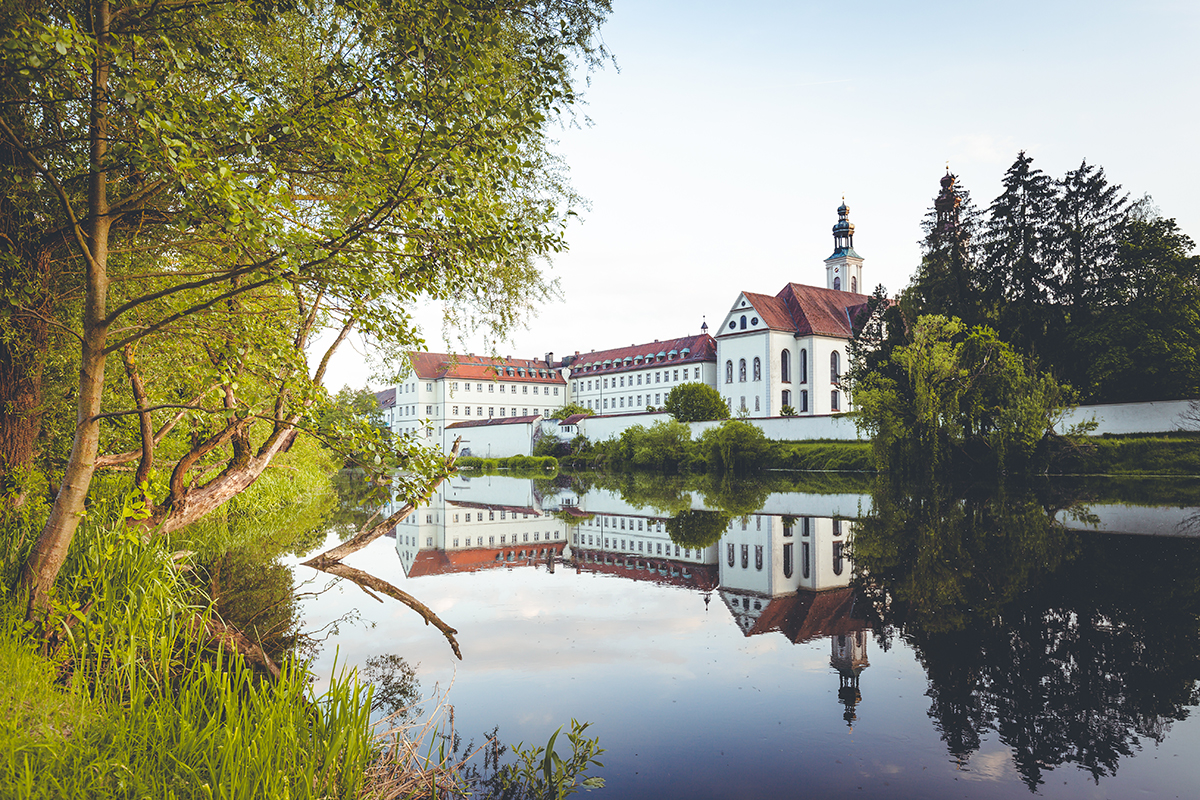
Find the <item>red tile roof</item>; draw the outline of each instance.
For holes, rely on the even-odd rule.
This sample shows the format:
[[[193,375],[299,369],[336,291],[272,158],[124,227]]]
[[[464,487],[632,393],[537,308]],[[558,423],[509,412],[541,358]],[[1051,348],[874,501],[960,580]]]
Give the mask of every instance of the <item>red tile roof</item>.
[[[853,323],[860,310],[864,308],[870,298],[866,295],[792,283],[788,283],[775,297],[749,292],[741,292],[770,330],[785,331],[803,336],[820,335],[849,339],[854,333]]]
[[[536,555],[540,549],[554,549],[556,558],[560,558],[565,544],[561,542],[550,542],[531,545],[523,544],[497,548],[475,548],[449,551],[426,549],[418,552],[406,576],[410,578],[429,575],[476,571],[490,569],[538,565],[545,563],[546,555]],[[523,559],[516,556],[521,552],[527,553]],[[514,560],[507,560],[511,552]]]
[[[418,378],[422,380],[436,380],[444,378],[455,378],[484,381],[496,381],[555,384],[563,385],[565,381],[556,366],[548,366],[544,360],[532,359],[508,359],[474,356],[410,351],[407,355]],[[518,371],[523,368],[527,374],[522,377]],[[513,375],[506,374],[508,367],[513,369]]]
[[[593,416],[592,414],[577,413],[569,416],[559,422],[559,426],[577,425],[580,420]]]
[[[636,581],[649,581],[659,585],[668,585],[710,591],[719,584],[718,566],[670,560],[660,557],[649,557],[598,550],[574,548],[576,572],[585,571],[614,575]],[[588,560],[589,556],[600,561]],[[688,572],[688,577],[683,575],[684,570]]]
[[[802,643],[816,638],[834,635],[843,635],[864,630],[869,627],[864,619],[854,614],[855,596],[852,587],[822,592],[799,591],[795,594],[772,599],[746,636],[751,636],[778,630],[794,643]]]
[[[821,335],[849,338],[854,334],[852,325],[853,319],[852,310],[866,304],[870,298],[866,295],[793,283],[789,283],[776,295],[788,308],[796,322],[795,333],[802,335]]]
[[[480,503],[457,500],[451,500],[447,502],[454,507],[476,509],[483,509],[492,511],[499,510],[513,513],[532,514],[536,517],[542,516],[540,512],[530,507],[512,506],[508,505]]]
[[[382,410],[396,406],[396,389],[394,387],[374,393],[378,404]]]
[[[712,361],[716,360],[716,342],[709,334],[701,334],[643,344],[592,352],[579,355],[571,365],[571,375],[599,373],[615,373],[637,369]],[[641,361],[635,365],[632,360],[641,356]],[[668,357],[672,351],[676,352],[676,358]],[[631,359],[628,367],[624,363],[625,358]],[[689,351],[686,357],[681,356],[684,349]],[[657,358],[659,353],[665,354],[661,360]],[[603,365],[605,361],[610,362],[607,368]],[[647,355],[652,361],[646,361]]]
[[[494,417],[483,420],[472,420],[459,422],[446,426],[447,430],[460,428],[481,427],[517,424],[526,424],[531,423],[541,418],[540,415],[527,415],[529,416],[509,417]]]

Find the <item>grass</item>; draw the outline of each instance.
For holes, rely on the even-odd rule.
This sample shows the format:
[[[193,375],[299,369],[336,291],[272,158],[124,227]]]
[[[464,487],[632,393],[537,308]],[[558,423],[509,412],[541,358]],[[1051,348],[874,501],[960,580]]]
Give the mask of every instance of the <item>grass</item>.
[[[1150,436],[1136,435],[1085,437],[1076,437],[1071,440],[1075,447],[1056,459],[1050,470],[1056,474],[1118,475],[1131,476],[1200,476],[1200,432]]]
[[[0,596],[0,654],[5,668],[0,678],[0,783],[7,798],[114,798],[347,798],[357,796],[374,751],[370,721],[370,690],[351,672],[336,676],[322,695],[312,696],[307,673],[296,664],[285,664],[280,680],[263,679],[235,655],[212,647],[198,632],[195,619],[211,612],[181,578],[177,564],[162,543],[143,544],[138,534],[112,519],[82,525],[56,588],[55,607],[45,627],[62,643],[50,657],[41,653],[42,638],[23,622],[15,596]]]
[[[874,470],[871,453],[871,443],[855,441],[806,441],[802,442],[776,442],[773,448],[770,467],[776,469],[815,471],[857,471],[866,472]]]

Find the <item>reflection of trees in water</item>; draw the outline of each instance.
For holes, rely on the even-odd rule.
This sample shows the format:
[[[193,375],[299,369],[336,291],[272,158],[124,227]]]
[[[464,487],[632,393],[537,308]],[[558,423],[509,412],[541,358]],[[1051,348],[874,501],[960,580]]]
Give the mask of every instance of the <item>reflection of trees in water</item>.
[[[877,492],[875,509],[856,529],[855,562],[884,629],[900,633],[916,652],[929,677],[930,714],[954,758],[966,762],[991,730],[1011,749],[1016,768],[1031,791],[1042,783],[1044,770],[1074,762],[1098,779],[1115,773],[1120,759],[1138,748],[1142,739],[1162,740],[1173,721],[1185,718],[1200,698],[1200,550],[1193,541],[1091,534],[1075,538],[1052,524],[1049,514],[1030,496],[1007,494],[970,498],[932,495],[898,498]]]

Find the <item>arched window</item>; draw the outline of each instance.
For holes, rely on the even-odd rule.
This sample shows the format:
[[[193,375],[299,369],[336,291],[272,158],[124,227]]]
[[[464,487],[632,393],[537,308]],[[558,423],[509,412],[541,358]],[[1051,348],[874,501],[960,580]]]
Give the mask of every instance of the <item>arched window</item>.
[[[747,329],[747,318],[744,314],[740,318],[740,329]]]
[[[800,395],[800,407],[798,410],[802,412],[808,412],[808,390],[801,390]]]
[[[835,277],[833,283],[833,289],[840,291],[841,289],[841,281],[840,277]]]
[[[745,359],[739,359],[739,371],[738,376],[739,382],[745,382],[747,379],[747,365]]]
[[[840,354],[836,350],[831,353],[830,360],[830,379],[832,383],[836,385],[840,382]]]
[[[785,579],[793,576],[793,544],[788,543],[783,546],[783,571]]]
[[[734,567],[735,563],[735,548],[734,544],[730,543],[727,546],[727,560],[729,567]]]
[[[733,383],[733,364],[732,360],[727,360],[725,367],[725,383]]]
[[[802,576],[806,579],[810,577],[810,547],[808,542],[804,542],[801,547],[802,555]]]
[[[840,411],[839,402],[839,393],[836,389],[831,392],[831,411]]]
[[[835,575],[842,575],[844,565],[843,552],[843,542],[835,542],[833,546],[833,570]]]
[[[781,394],[781,406],[791,406],[791,402],[792,398],[791,395],[791,391],[787,390],[783,390]]]
[[[857,281],[856,276],[851,276],[850,283],[850,291],[853,293],[857,293]]]
[[[761,368],[761,358],[755,357],[753,361],[753,381],[762,381]]]
[[[807,373],[807,353],[806,349],[801,349],[799,353],[799,383],[807,383],[808,378]]]
[[[791,383],[790,354],[790,350],[784,349],[781,353],[781,358],[780,362],[781,366],[780,373],[782,382],[787,383]]]

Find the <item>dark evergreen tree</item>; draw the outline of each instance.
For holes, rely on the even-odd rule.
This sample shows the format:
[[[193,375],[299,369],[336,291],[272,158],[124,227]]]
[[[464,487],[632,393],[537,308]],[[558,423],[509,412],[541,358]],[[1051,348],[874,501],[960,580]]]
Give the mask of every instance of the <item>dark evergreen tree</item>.
[[[913,282],[901,298],[906,318],[915,319],[926,314],[939,314],[958,317],[973,324],[984,320],[976,264],[976,243],[981,215],[970,199],[970,193],[959,184],[956,176],[948,171],[941,181],[941,189],[922,225],[925,235],[921,242],[923,254],[921,265]]]
[[[1060,288],[1059,298],[1070,310],[1073,324],[1079,323],[1082,317],[1118,302],[1119,293],[1114,289],[1119,277],[1118,253],[1125,224],[1129,215],[1130,205],[1127,194],[1120,194],[1120,184],[1109,184],[1102,167],[1091,166],[1084,160],[1078,169],[1069,171],[1057,184],[1056,212],[1053,218],[1051,245],[1059,272]]]
[[[1056,207],[1055,184],[1051,178],[1032,166],[1033,159],[1021,150],[1003,178],[1003,191],[992,203],[987,212],[981,246],[983,252],[982,289],[986,302],[996,310],[993,322],[1002,337],[1024,352],[1036,352],[1038,344],[1049,328],[1049,303],[1058,291],[1050,250],[1051,226]]]

